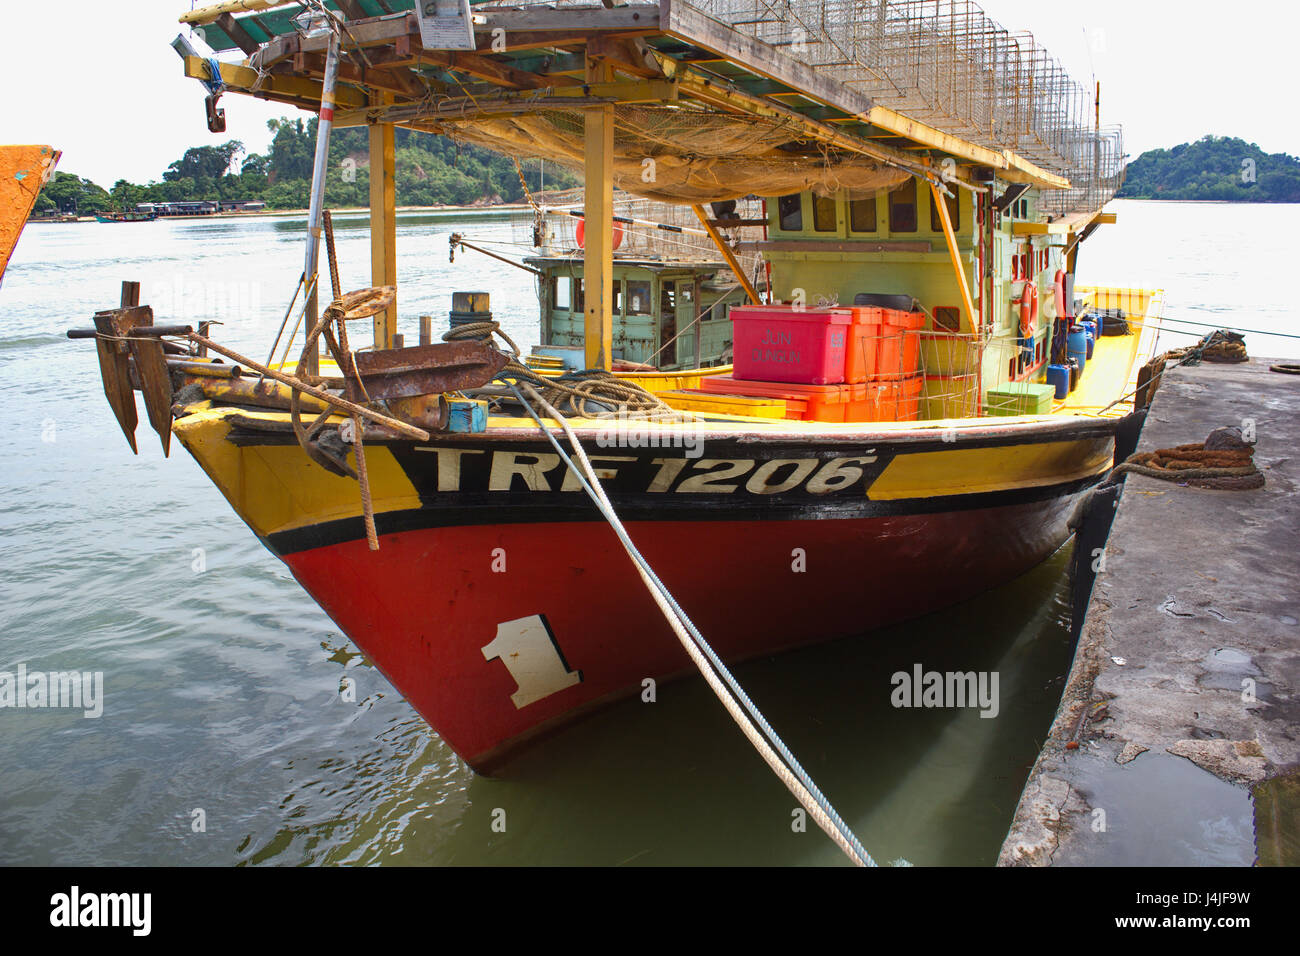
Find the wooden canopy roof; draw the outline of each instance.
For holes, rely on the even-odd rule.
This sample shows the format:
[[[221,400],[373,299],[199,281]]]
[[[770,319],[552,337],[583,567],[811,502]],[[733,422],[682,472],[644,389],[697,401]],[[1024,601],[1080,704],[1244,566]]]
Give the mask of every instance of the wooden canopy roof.
[[[474,3],[476,51],[427,50],[422,45],[412,0],[328,0],[346,19],[336,101],[336,126],[383,123],[452,134],[468,122],[612,104],[655,104],[777,124],[805,149],[852,160],[866,160],[936,179],[946,158],[957,179],[970,182],[972,167],[990,167],[1003,179],[1053,188],[1068,188],[1069,181],[1010,152],[977,145],[876,104],[867,97],[781,50],[741,33],[679,0],[542,7],[524,0],[518,5]],[[314,111],[319,109],[327,37],[302,37],[292,26],[302,7],[273,0],[230,0],[182,16],[217,51],[239,49],[246,55],[243,64],[220,63],[221,79],[229,90]],[[612,68],[611,82],[585,83],[587,66],[594,59]],[[210,80],[209,61],[191,55],[184,64],[187,76]]]

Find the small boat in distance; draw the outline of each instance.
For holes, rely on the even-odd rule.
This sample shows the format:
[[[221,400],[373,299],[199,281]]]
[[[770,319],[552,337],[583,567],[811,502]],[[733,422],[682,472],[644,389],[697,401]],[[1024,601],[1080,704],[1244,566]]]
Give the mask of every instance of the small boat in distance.
[[[96,221],[102,223],[114,223],[154,221],[159,218],[156,213],[127,212],[126,213],[111,212],[104,214],[96,214]]]

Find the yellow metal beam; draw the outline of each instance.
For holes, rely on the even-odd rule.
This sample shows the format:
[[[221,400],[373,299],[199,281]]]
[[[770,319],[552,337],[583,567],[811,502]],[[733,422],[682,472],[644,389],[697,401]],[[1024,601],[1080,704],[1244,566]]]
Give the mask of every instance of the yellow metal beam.
[[[197,8],[181,15],[178,19],[180,23],[196,25],[214,22],[222,14],[255,11],[261,11],[288,4],[294,0],[224,0],[224,1]]]
[[[302,101],[299,105],[305,105],[314,110],[319,108],[322,91],[321,81],[296,77],[272,75],[265,77],[259,90],[252,89],[259,78],[257,71],[241,65],[221,62],[219,66],[223,83],[232,90],[251,93],[269,99]],[[340,84],[335,91],[336,106],[340,108],[355,108],[367,105],[365,96],[352,88]],[[207,59],[195,56],[185,56],[184,61],[184,74],[188,77],[204,80],[211,79]]]
[[[1071,231],[1069,223],[1064,220],[1060,220],[1050,223],[1044,223],[1017,221],[1012,223],[1012,235],[1064,235]]]
[[[959,283],[963,302],[972,330],[977,334],[981,332],[978,318],[974,309],[969,287],[945,200],[937,187],[932,182],[930,186],[933,204],[939,214],[952,264]]]
[[[369,126],[369,170],[371,261],[371,286],[396,286],[395,209],[395,140],[393,124],[375,123]],[[373,316],[374,344],[377,349],[393,348],[397,324],[397,306],[395,301],[386,310]],[[372,100],[377,107],[391,102],[391,94],[374,94]]]
[[[881,106],[873,106],[869,112],[858,116],[863,121],[883,128],[925,146],[932,147],[979,164],[991,166],[998,169],[1006,169],[1009,164],[1007,158],[997,151],[974,144],[908,117],[894,110]]]
[[[587,368],[612,370],[612,289],[613,207],[614,110],[612,103],[587,109],[584,114],[585,159],[584,168],[584,331],[585,363]],[[587,57],[585,75],[588,84],[605,84],[613,81],[613,67],[606,61]]]
[[[712,224],[702,205],[694,204],[692,209],[744,289],[752,304],[757,305],[761,304],[758,294],[746,275],[743,269],[723,238]]]

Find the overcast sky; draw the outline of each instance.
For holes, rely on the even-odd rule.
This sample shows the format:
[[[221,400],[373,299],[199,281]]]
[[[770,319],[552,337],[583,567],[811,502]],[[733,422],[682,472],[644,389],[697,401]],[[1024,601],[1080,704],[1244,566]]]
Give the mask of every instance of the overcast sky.
[[[1126,151],[1135,156],[1147,149],[1175,145],[1209,133],[1239,136],[1269,151],[1300,155],[1300,114],[1293,102],[1300,35],[1300,4],[1292,0],[1238,0],[1234,3],[1193,0],[1094,0],[1074,5],[1028,0],[982,0],[983,9],[1006,28],[1030,31],[1086,86],[1094,75],[1102,82],[1102,123],[1124,125]],[[154,180],[190,146],[240,139],[250,151],[264,151],[269,141],[267,118],[308,115],[235,94],[223,98],[229,128],[215,137],[205,127],[202,85],[181,75],[180,60],[168,43],[181,30],[175,18],[190,7],[188,0],[133,0],[112,7],[101,0],[65,0],[51,5],[28,3],[7,10],[0,40],[0,143],[48,143],[64,151],[59,169],[86,176],[108,188],[120,177],[139,183]],[[56,31],[52,14],[68,31]]]

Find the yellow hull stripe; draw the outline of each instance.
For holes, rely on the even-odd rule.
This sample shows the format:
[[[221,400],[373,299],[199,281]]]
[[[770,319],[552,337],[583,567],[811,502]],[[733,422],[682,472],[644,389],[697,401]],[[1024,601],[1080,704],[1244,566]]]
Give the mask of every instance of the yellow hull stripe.
[[[872,501],[983,493],[1056,484],[1083,479],[1106,470],[1111,462],[1113,447],[1110,438],[1102,438],[1008,446],[944,450],[900,455],[889,464],[868,490],[868,496]]]
[[[296,443],[241,447],[227,440],[232,425],[224,419],[229,409],[200,411],[177,420],[172,429],[242,518],[260,536],[329,521],[357,517],[362,513],[357,481],[332,474],[309,459]],[[415,488],[390,451],[382,445],[371,445],[365,450],[375,513],[419,508],[421,502]],[[260,417],[282,420],[288,416],[272,414]],[[246,411],[247,417],[259,417],[257,412]]]

